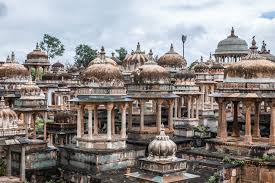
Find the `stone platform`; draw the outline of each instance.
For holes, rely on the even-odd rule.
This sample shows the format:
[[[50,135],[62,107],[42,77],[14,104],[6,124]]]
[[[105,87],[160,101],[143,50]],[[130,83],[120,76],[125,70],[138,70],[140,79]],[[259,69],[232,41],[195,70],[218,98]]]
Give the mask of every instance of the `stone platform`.
[[[230,137],[229,136],[226,142],[224,142],[218,138],[214,139],[209,139],[205,140],[206,142],[206,150],[211,151],[215,151],[229,154],[241,156],[260,157],[267,153],[270,154],[275,154],[275,146],[268,144],[268,140],[267,138],[253,139],[253,143],[251,144],[245,144],[243,138],[243,137],[236,138]]]
[[[74,171],[87,172],[97,172],[113,170],[134,166],[138,158],[145,156],[145,149],[129,145],[125,149],[109,150],[101,150],[91,149],[79,148],[74,145],[67,145],[60,148],[60,162],[61,167],[65,167],[70,169]]]

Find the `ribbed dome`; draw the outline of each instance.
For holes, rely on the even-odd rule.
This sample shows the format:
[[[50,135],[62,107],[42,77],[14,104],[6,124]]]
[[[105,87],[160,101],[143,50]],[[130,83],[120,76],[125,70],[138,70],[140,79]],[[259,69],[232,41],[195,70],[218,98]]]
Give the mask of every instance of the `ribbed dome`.
[[[160,135],[156,136],[156,138],[149,144],[148,149],[149,154],[148,159],[158,161],[170,161],[176,159],[176,157],[175,155],[177,150],[177,146],[173,141],[169,139],[169,136],[165,135],[165,132],[163,124],[161,127]]]
[[[176,79],[185,80],[189,80],[194,79],[196,78],[196,74],[193,72],[188,70],[185,70],[181,71],[175,74],[174,78]]]
[[[81,79],[85,81],[90,81],[107,82],[112,83],[110,82],[122,81],[123,79],[122,73],[116,63],[111,59],[106,59],[105,55],[105,51],[103,47],[101,49],[100,55],[101,56],[91,62],[89,67],[82,72],[81,75]],[[111,62],[107,60],[112,60],[112,62]]]
[[[139,67],[133,72],[134,80],[137,83],[143,84],[148,83],[146,84],[153,83],[159,83],[157,84],[165,83],[169,83],[169,74],[166,69],[158,65],[157,64],[153,59],[153,55],[152,50],[150,50],[149,57],[149,61],[147,62],[143,65]]]
[[[215,54],[247,54],[248,52],[248,46],[245,40],[238,38],[238,36],[236,36],[234,32],[234,28],[232,26],[231,34],[225,39],[219,42],[216,51],[215,49]]]
[[[28,94],[29,95],[34,95],[38,94],[39,95],[41,90],[40,89],[37,85],[33,83],[31,79],[29,79],[29,82],[22,86],[21,89],[21,94],[24,95]]]
[[[171,43],[170,50],[158,59],[158,64],[161,66],[166,67],[164,66],[172,67],[183,68],[187,66],[187,63],[185,59],[181,55],[174,51],[173,44],[172,45]]]
[[[193,67],[194,71],[197,72],[207,72],[209,69],[208,65],[207,65],[203,62],[203,58],[201,56],[201,62],[200,62]]]
[[[58,61],[56,62],[53,64],[52,63],[52,68],[64,68],[64,65]]]
[[[101,53],[99,53],[97,57],[89,63],[88,67],[94,64],[99,64],[103,62],[102,60]],[[110,64],[116,66],[117,64],[118,63],[114,60],[108,57],[104,56],[104,63]]]
[[[220,63],[214,63],[210,68],[211,71],[216,70],[224,70],[224,66]]]
[[[17,114],[7,106],[6,107],[4,99],[5,98],[1,97],[0,106],[0,128],[12,128],[17,127],[18,117],[17,119]]]
[[[275,63],[259,55],[257,49],[258,48],[256,45],[255,37],[253,37],[252,44],[249,54],[240,61],[236,63],[232,64],[226,69],[224,73],[226,78],[229,77],[238,77],[247,79],[258,78],[270,78],[275,79]]]
[[[36,49],[35,49],[31,52],[28,54],[27,55],[27,62],[30,62],[40,60],[42,62],[48,62],[48,56],[46,52],[42,51],[42,50],[39,46],[37,42],[36,47]]]
[[[132,52],[131,55],[126,56],[125,60],[124,58],[123,64],[124,66],[133,65],[141,65],[146,64],[144,63],[148,61],[148,57],[146,56],[145,52],[142,52],[140,48],[140,44],[138,42],[137,46],[136,51]]]
[[[15,56],[13,52],[12,53],[11,60],[8,55],[6,62],[6,63],[0,66],[0,77],[6,77],[10,78],[15,77],[25,77],[29,75],[28,69],[24,67],[24,66],[20,64],[15,60]]]

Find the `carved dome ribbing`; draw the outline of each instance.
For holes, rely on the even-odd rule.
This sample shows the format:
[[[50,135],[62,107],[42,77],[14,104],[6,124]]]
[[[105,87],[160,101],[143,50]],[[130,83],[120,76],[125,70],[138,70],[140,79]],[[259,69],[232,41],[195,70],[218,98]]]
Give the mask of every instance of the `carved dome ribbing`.
[[[35,61],[36,62],[38,61],[43,62],[47,62],[48,64],[48,57],[47,53],[42,50],[39,46],[37,42],[36,47],[32,52],[31,52],[27,54],[27,62],[31,62]]]
[[[137,45],[136,51],[134,51],[129,55],[127,55],[125,59],[124,59],[122,64],[126,67],[126,66],[131,65],[141,65],[145,64],[148,60],[148,58],[146,54],[144,53],[146,52],[141,51],[139,41]]]
[[[170,49],[168,52],[161,56],[158,60],[158,64],[161,66],[166,67],[166,66],[171,67],[183,68],[187,66],[187,63],[185,59],[181,55],[174,51],[173,44],[171,44]]]

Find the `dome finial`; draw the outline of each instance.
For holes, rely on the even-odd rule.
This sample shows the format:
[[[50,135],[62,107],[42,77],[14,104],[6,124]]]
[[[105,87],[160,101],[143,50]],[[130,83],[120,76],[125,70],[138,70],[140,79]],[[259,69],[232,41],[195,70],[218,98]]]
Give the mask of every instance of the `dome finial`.
[[[114,52],[111,53],[112,55],[113,58],[115,54]]]
[[[209,60],[213,59],[212,58],[212,53],[210,51]]]
[[[10,56],[8,55],[6,59],[6,63],[10,63]]]
[[[37,41],[36,46],[36,50],[40,49],[39,48],[39,45]]]
[[[255,36],[253,36],[252,39],[252,46],[250,48],[252,51],[253,52],[257,51],[258,47],[256,45]]]
[[[15,60],[15,55],[13,51],[12,50],[11,57],[11,62],[14,62]]]
[[[173,44],[171,42],[170,51],[170,52],[174,52]]]
[[[101,48],[100,55],[100,57],[102,60],[105,59],[105,50],[103,45]]]
[[[140,48],[140,43],[138,42],[136,51],[141,51]]]
[[[231,32],[231,37],[234,37],[235,36],[234,31],[234,27],[232,27]]]
[[[203,57],[202,55],[200,60],[201,60],[202,63],[203,61]]]
[[[150,49],[149,56],[149,60],[153,60],[153,54],[152,49]]]

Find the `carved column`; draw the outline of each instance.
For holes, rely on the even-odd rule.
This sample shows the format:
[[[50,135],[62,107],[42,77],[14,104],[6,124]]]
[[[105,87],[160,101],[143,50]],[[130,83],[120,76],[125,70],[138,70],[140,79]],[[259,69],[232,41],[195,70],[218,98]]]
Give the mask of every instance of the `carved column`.
[[[178,102],[177,111],[178,109],[177,114],[178,112],[177,117],[180,118],[182,117],[181,113],[182,105],[182,97],[181,95],[179,99],[178,97]]]
[[[191,96],[186,97],[188,98],[187,112],[187,118],[190,119],[191,117],[191,113],[190,115],[191,111]]]
[[[261,137],[260,132],[260,123],[259,125],[260,121],[260,102],[255,102],[255,109],[254,122],[253,137],[255,138],[259,138]]]
[[[161,124],[161,111],[163,100],[158,100],[157,105],[157,131],[160,132]]]
[[[140,105],[140,131],[144,131],[144,111],[145,101],[141,100],[139,101]]]
[[[214,98],[212,97],[210,97],[210,102],[211,110],[215,109],[213,108]],[[215,93],[214,92],[214,86],[213,85],[209,88],[211,88],[211,94]]]
[[[194,96],[191,96],[191,118],[194,118]]]
[[[121,126],[121,138],[126,138],[126,112],[127,104],[123,104],[120,106],[121,110],[121,116],[122,114],[121,119],[122,119]]]
[[[128,112],[128,130],[131,130],[132,128],[132,111],[133,103],[131,102],[129,103]]]
[[[93,112],[94,106],[90,105],[89,107],[88,105],[88,139],[92,139],[93,137]]]
[[[81,106],[78,106],[77,111],[77,138],[81,138],[82,125],[81,121],[82,115],[82,111]]]
[[[234,101],[233,103],[234,107],[233,105],[234,109],[233,114],[233,126],[232,133],[232,137],[238,137],[240,136],[239,132],[238,119],[238,103],[239,103],[238,101]]]
[[[246,144],[250,144],[252,143],[251,128],[251,103],[252,105],[251,101],[247,101],[243,104],[245,104],[245,113],[246,117],[245,132],[244,143]]]
[[[199,97],[197,95],[196,100],[196,119],[199,119]]]
[[[12,174],[11,173],[11,146],[8,146],[7,159],[7,175],[9,178]]]
[[[33,139],[36,139],[36,114],[33,114],[32,119],[33,117],[33,128],[34,126],[33,133]]]
[[[272,99],[271,108],[271,112],[270,127],[270,132],[269,141],[271,145],[275,145],[275,101],[273,100]]]
[[[112,138],[112,131],[111,127],[112,129],[112,123],[111,125],[112,121],[112,118],[111,120],[112,116],[112,110],[114,106],[112,103],[108,103],[110,104],[107,104],[106,109],[107,107],[107,140],[111,140]]]
[[[169,106],[168,121],[168,126],[170,130],[173,130],[173,108],[174,100],[169,100],[168,102]]]
[[[29,113],[25,112],[24,115],[24,123],[26,135],[26,138],[28,138],[29,134]]]
[[[178,106],[178,99],[177,97],[174,101],[175,105],[174,103],[174,118],[177,118],[177,112],[178,108],[177,110]]]
[[[20,174],[20,180],[23,182],[25,182],[25,167],[26,169],[25,164],[25,147],[26,146],[22,145],[21,154],[21,159]]]
[[[98,135],[98,117],[97,110],[98,106],[94,106],[94,135]]]
[[[47,112],[44,112],[44,141],[47,141]]]
[[[226,113],[226,104],[223,98],[219,98],[218,100],[219,110],[219,117],[218,124],[217,137],[219,137],[223,140],[221,141],[226,141],[227,139],[227,130]]]
[[[112,122],[112,134],[115,134],[115,109],[114,107],[111,114],[112,116],[111,120]]]
[[[205,96],[205,86],[204,85],[200,86],[202,87],[202,95],[201,100],[202,110],[204,110]]]

